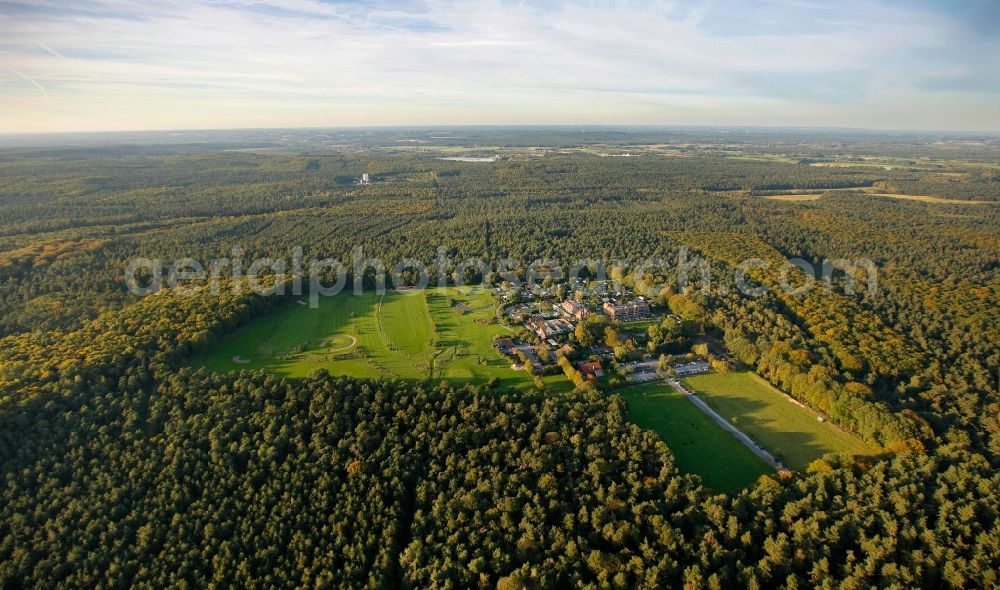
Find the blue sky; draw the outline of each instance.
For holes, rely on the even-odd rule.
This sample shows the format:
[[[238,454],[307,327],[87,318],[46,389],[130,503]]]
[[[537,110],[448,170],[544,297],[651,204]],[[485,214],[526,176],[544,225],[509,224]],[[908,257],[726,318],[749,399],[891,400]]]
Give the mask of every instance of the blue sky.
[[[985,0],[951,2],[886,0],[882,2],[783,0],[760,2],[550,2],[403,0],[384,2],[297,0],[244,0],[139,2],[132,0],[80,1],[0,0],[0,132],[420,124],[672,124],[829,126],[1000,131],[1000,2]]]

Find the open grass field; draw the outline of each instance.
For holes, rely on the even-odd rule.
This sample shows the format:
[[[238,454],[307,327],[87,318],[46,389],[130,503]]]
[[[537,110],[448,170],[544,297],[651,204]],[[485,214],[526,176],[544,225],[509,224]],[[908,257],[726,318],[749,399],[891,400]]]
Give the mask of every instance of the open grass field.
[[[800,194],[783,194],[764,196],[765,199],[780,201],[802,202],[803,201],[816,201],[820,199],[822,195],[819,193],[802,193]]]
[[[892,193],[879,193],[869,189],[848,188],[846,189],[820,189],[812,190],[806,189],[797,191],[793,193],[786,193],[763,195],[765,199],[790,202],[796,202],[815,201],[820,199],[824,192],[857,192],[864,195],[939,204],[978,205],[996,203],[992,201],[952,199],[927,195],[915,195]]]
[[[800,188],[785,190],[759,190],[753,191],[752,196],[756,198],[763,198],[772,200],[787,201],[808,201],[819,200],[826,193],[861,192],[867,190],[871,187],[842,187],[838,188]],[[729,190],[725,191],[713,191],[713,194],[720,196],[735,197],[747,197],[747,192],[743,190]]]
[[[631,321],[621,322],[620,326],[623,331],[633,333],[643,333],[647,332],[648,328],[652,326],[661,324],[664,320],[664,316],[655,316],[653,317]]]
[[[803,469],[813,461],[828,453],[870,454],[876,451],[857,438],[826,422],[818,422],[816,413],[794,403],[758,376],[746,371],[724,373],[712,373],[688,377],[683,380],[711,407],[738,428],[753,438],[763,447],[793,469]]]
[[[929,203],[942,204],[975,205],[991,204],[995,203],[994,201],[974,200],[951,199],[927,195],[915,195],[892,193],[866,193],[875,196],[906,200],[910,200]]]
[[[749,485],[761,475],[770,472],[770,468],[727,432],[680,394],[662,381],[629,387],[619,392],[628,403],[631,420],[641,427],[656,431],[669,446],[681,472],[699,474],[707,486],[720,491],[734,491]]]
[[[316,309],[294,302],[242,328],[214,349],[196,359],[195,364],[220,372],[250,368],[269,370],[286,376],[301,377],[318,368],[325,368],[332,374],[369,378],[398,378],[408,380],[445,379],[457,384],[466,383],[480,384],[496,377],[501,386],[525,388],[534,386],[527,373],[510,370],[510,362],[495,351],[491,344],[494,334],[509,332],[495,322],[491,298],[486,290],[471,288],[438,288],[412,291],[388,291],[382,299],[371,291],[358,296],[348,292],[322,299]],[[543,378],[552,391],[568,391],[572,385],[561,374]]]

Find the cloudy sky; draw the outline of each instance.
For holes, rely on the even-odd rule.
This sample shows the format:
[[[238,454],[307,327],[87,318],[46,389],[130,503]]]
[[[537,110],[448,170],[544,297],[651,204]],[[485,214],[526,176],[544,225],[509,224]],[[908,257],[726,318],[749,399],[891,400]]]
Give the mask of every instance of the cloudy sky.
[[[531,124],[535,123],[769,125],[1000,131],[1000,4],[997,0],[819,1],[604,2],[403,0],[380,2],[303,0],[15,1],[0,0],[0,132],[420,124]]]

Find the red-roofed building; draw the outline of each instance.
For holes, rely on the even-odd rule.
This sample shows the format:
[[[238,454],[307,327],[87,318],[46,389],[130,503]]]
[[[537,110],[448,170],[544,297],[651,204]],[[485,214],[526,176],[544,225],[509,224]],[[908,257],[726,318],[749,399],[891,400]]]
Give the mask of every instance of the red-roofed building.
[[[595,361],[593,362],[586,362],[578,364],[578,368],[581,373],[585,375],[597,378],[603,377],[604,375],[602,366],[600,362]]]

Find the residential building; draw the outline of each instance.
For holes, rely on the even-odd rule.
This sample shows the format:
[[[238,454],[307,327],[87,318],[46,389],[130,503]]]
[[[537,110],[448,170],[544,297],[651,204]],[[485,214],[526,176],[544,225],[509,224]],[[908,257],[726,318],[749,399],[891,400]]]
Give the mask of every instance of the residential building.
[[[584,319],[587,315],[589,313],[585,306],[581,303],[572,299],[566,299],[561,305],[562,310],[571,317],[579,321]]]
[[[514,347],[514,341],[510,338],[502,337],[504,338],[499,338],[493,341],[493,345],[500,353],[508,355],[512,354],[512,351]]]
[[[595,361],[593,362],[588,362],[580,363],[578,366],[579,371],[584,375],[599,378],[604,376],[603,368],[600,362]]]
[[[603,311],[614,320],[621,321],[629,321],[639,319],[648,315],[650,310],[648,302],[642,299],[638,299],[632,301],[620,304],[614,304],[610,302],[606,302],[603,306]]]
[[[530,330],[537,334],[543,340],[551,338],[573,331],[574,327],[568,320],[562,318],[552,319],[547,319],[539,315],[535,315],[525,322],[525,326]]]

